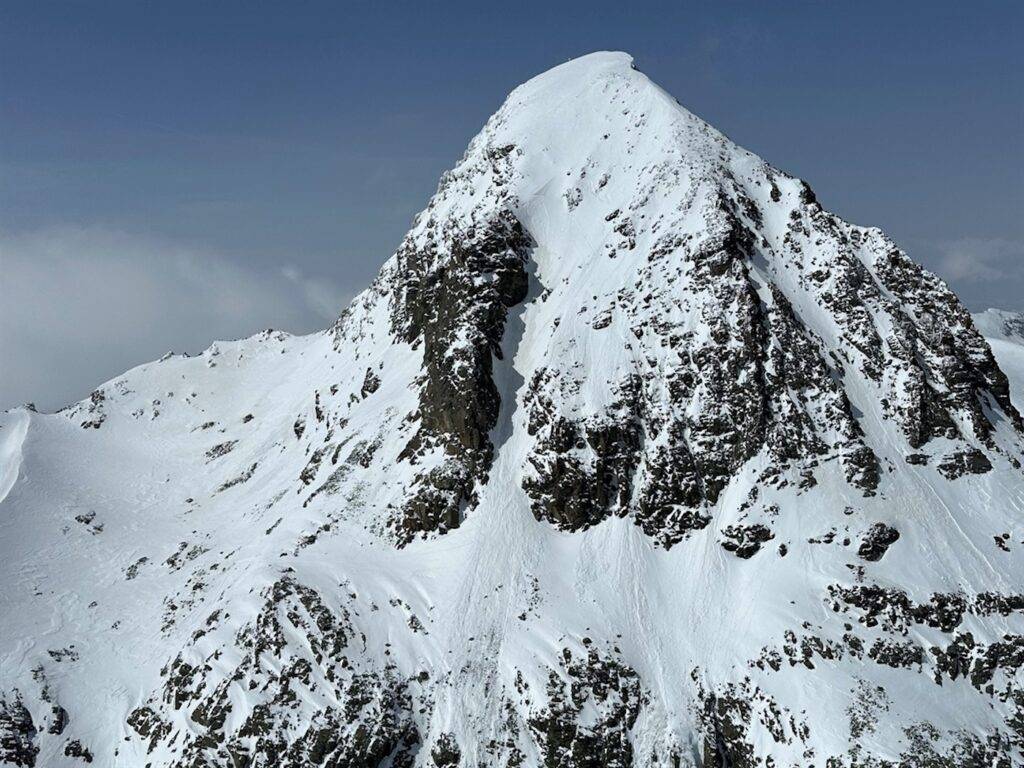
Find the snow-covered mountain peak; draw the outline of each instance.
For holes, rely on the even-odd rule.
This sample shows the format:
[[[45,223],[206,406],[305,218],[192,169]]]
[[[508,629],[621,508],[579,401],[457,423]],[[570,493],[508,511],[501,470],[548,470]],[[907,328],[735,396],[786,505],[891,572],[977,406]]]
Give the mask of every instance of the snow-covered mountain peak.
[[[670,544],[703,523],[727,486],[736,494],[756,493],[768,476],[784,487],[812,472],[825,456],[859,492],[875,495],[884,465],[931,461],[947,476],[990,467],[984,445],[1011,465],[1019,461],[1021,420],[1008,395],[1007,383],[966,311],[942,282],[920,269],[880,232],[851,225],[823,210],[809,187],[739,148],[667,97],[621,54],[596,54],[557,67],[514,91],[448,175],[383,274],[378,289],[390,295],[395,330],[411,345],[424,341],[427,386],[420,392],[426,423],[418,434],[448,446],[441,479],[450,523],[465,516],[474,485],[488,475],[501,396],[492,373],[491,353],[510,353],[515,373],[531,383],[510,427],[527,430],[525,487],[536,515],[575,528],[595,524],[616,510],[629,513],[661,542]],[[594,468],[611,486],[563,511],[556,499],[564,485],[564,454],[569,446],[601,443],[623,466]],[[509,317],[527,319],[519,336],[505,332]],[[486,393],[479,402],[458,401],[465,391]],[[588,486],[595,478],[586,469],[578,480]],[[459,375],[450,375],[452,359],[460,360]]]
[[[600,52],[577,58],[544,73],[513,90],[497,113],[489,121],[483,132],[494,142],[508,141],[525,144],[536,150],[556,154],[562,167],[573,154],[593,153],[604,147],[630,153],[635,149],[645,159],[679,150],[678,141],[683,138],[707,160],[711,157],[710,149],[724,141],[722,135],[688,111],[634,66],[632,57],[624,53]]]
[[[310,766],[884,766],[1009,765],[1024,754],[1024,584],[1024,426],[1016,407],[1024,396],[1024,345],[1002,338],[985,339],[956,297],[877,230],[854,226],[823,210],[809,187],[738,147],[674,102],[619,53],[599,53],[563,64],[517,88],[471,143],[374,282],[326,332],[303,337],[271,332],[139,366],[57,414],[8,411],[0,423],[0,762],[16,765]]]
[[[540,241],[547,241],[547,229],[557,230],[565,242],[602,226],[602,220],[617,209],[637,208],[659,188],[676,193],[670,200],[658,195],[656,208],[687,205],[686,196],[713,194],[723,175],[764,164],[687,111],[633,66],[631,57],[622,53],[595,53],[560,65],[515,89],[470,145],[462,162],[442,179],[442,185],[425,214],[458,222],[485,215],[488,205],[510,205],[519,220]],[[597,252],[583,244],[571,249],[559,248],[557,270],[578,265]],[[550,255],[542,253],[535,258],[543,270]]]

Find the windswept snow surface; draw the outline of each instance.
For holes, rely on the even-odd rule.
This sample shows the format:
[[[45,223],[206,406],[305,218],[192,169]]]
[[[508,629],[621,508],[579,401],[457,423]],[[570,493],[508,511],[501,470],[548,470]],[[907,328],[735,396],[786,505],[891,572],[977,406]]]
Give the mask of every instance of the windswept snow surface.
[[[823,211],[809,188],[729,141],[648,80],[624,53],[597,53],[563,64],[517,88],[472,143],[376,280],[329,330],[301,338],[271,331],[134,368],[58,414],[6,411],[0,427],[0,765],[250,766],[1001,765],[1024,761],[1024,449],[1018,406],[1024,401],[1024,338],[991,312],[975,322],[939,280],[916,267],[878,230],[853,226]]]

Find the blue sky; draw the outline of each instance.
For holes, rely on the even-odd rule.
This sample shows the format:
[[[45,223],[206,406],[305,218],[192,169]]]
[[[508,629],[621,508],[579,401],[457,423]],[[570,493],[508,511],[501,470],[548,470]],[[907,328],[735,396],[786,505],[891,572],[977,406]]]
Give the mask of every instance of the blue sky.
[[[243,3],[35,2],[0,5],[0,261],[7,276],[0,287],[0,408],[30,399],[51,408],[82,396],[102,380],[169,349],[198,350],[215,337],[244,335],[270,325],[303,332],[326,324],[345,298],[366,285],[466,144],[516,84],[568,58],[599,49],[629,50],[642,70],[701,117],[777,166],[810,181],[824,205],[854,222],[882,227],[916,258],[949,280],[973,309],[992,305],[1024,311],[1024,12],[1018,3],[612,3]],[[204,264],[221,277],[202,285]]]

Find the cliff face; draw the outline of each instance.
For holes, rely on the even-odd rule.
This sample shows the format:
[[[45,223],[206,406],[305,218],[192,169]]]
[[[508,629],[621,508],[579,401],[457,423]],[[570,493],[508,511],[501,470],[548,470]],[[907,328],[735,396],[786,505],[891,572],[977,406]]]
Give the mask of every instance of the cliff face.
[[[808,187],[733,144],[649,82],[624,54],[594,54],[559,66],[518,88],[475,138],[376,280],[327,332],[300,338],[272,332],[134,369],[58,415],[6,412],[0,432],[0,600],[0,759],[14,765],[349,766],[1009,765],[1024,758],[1024,470],[1024,425],[1015,406],[1024,399],[1024,345],[1004,315],[983,317],[988,343],[954,295],[878,231],[848,224],[824,210]]]

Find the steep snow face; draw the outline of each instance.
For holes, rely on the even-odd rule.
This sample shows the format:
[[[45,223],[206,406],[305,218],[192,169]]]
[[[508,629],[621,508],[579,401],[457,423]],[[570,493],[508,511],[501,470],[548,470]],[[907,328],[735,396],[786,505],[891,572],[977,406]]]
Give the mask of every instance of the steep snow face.
[[[1013,403],[1024,403],[1024,360],[1019,353],[1024,344],[1024,313],[993,309],[989,309],[984,312],[973,315],[974,324],[985,336],[1001,369],[1005,372],[1009,379]]]
[[[218,342],[198,358],[171,357],[130,371],[59,414],[8,411],[0,423],[0,760],[14,765],[347,766],[1009,765],[1024,758],[1024,530],[1024,427],[1016,407],[1024,397],[1024,341],[1003,316],[974,321],[942,282],[919,268],[879,231],[853,226],[824,211],[807,185],[774,169],[687,112],[617,53],[598,53],[560,66],[517,88],[470,145],[379,276],[327,332],[300,338],[270,331],[239,342]]]

